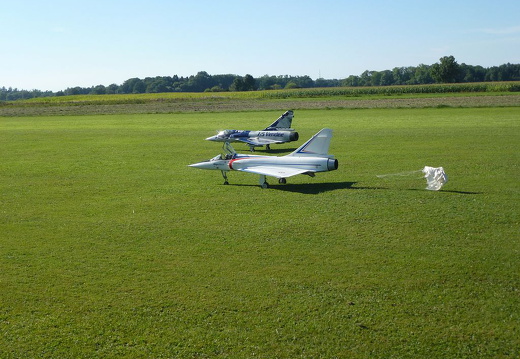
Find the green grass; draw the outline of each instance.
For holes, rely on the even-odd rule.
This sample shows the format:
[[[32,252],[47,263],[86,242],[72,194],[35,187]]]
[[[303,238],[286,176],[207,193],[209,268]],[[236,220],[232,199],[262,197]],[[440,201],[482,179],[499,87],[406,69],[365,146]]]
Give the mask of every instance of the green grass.
[[[324,126],[334,129],[331,151],[340,161],[339,170],[311,177],[292,177],[284,187],[271,178],[271,189],[259,189],[257,175],[229,173],[231,185],[223,187],[220,172],[192,169],[186,165],[214,156],[220,151],[219,145],[202,140],[222,128],[261,129],[281,114],[277,112],[37,117],[0,118],[0,358],[254,358],[514,358],[520,356],[520,308],[519,179],[520,108],[514,108],[317,110],[296,111],[293,125],[299,132],[301,141],[274,147],[275,152],[293,149]],[[444,167],[450,180],[440,192],[425,191],[426,181],[419,176],[379,178],[375,175],[417,170],[426,165]],[[235,145],[240,153],[248,147]]]

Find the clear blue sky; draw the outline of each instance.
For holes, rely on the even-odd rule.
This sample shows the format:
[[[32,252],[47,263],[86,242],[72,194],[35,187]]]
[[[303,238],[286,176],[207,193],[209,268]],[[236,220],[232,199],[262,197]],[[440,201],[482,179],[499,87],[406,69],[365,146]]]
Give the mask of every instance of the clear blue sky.
[[[63,90],[69,87],[120,84],[131,77],[188,76],[204,70],[210,74],[265,75],[294,75],[340,79],[369,70],[379,71],[398,67],[437,63],[442,56],[454,55],[456,62],[487,67],[508,63],[520,63],[520,0],[315,0],[97,0],[82,1],[60,0],[0,0],[0,86],[31,90]]]

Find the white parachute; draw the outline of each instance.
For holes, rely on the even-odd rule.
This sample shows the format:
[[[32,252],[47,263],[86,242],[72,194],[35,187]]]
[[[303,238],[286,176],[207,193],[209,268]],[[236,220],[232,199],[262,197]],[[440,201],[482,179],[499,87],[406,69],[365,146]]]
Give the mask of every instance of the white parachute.
[[[377,177],[381,178],[398,176],[403,177],[411,176],[415,176],[422,172],[427,181],[427,190],[437,191],[441,189],[444,184],[448,182],[448,177],[444,171],[443,167],[436,167],[425,166],[422,170],[410,171],[391,174],[377,175]]]
[[[437,191],[442,188],[443,185],[448,182],[448,177],[444,171],[443,167],[434,168],[434,167],[425,166],[421,171],[425,174],[424,176],[427,180],[427,185],[426,189],[429,190]]]

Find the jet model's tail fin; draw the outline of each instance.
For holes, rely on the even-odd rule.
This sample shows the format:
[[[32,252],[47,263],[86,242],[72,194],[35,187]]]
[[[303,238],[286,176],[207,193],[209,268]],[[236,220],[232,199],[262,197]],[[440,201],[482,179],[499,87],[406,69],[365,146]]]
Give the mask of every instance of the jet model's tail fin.
[[[288,129],[291,127],[293,116],[293,112],[294,111],[291,110],[287,111],[283,114],[274,122],[271,125],[264,129],[264,131],[269,131],[281,129]]]
[[[332,129],[324,128],[316,134],[310,139],[297,149],[293,152],[287,156],[303,157],[306,156],[316,156],[329,157],[328,152],[332,135]]]

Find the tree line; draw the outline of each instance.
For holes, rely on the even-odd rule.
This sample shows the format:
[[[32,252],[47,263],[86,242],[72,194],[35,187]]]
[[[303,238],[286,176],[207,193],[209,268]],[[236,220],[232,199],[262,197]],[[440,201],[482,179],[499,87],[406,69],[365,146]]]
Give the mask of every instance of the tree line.
[[[436,83],[454,83],[508,81],[520,81],[520,64],[505,64],[487,68],[464,64],[458,64],[453,56],[444,56],[436,63],[432,65],[421,64],[417,66],[403,67],[397,67],[391,70],[377,71],[366,70],[359,76],[352,75],[344,79],[327,79],[319,78],[314,80],[307,76],[273,76],[265,75],[256,79],[250,75],[240,76],[231,74],[219,75],[211,75],[204,71],[188,77],[168,76],[147,77],[143,79],[137,78],[131,78],[125,81],[121,85],[113,84],[108,86],[100,85],[89,87],[75,87],[56,92],[35,90],[30,91],[1,87],[0,92],[0,101],[9,101],[39,97],[96,94],[126,94],[180,92],[206,92],[249,91],[298,88],[376,86],[431,84]]]

